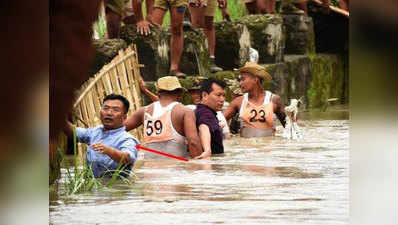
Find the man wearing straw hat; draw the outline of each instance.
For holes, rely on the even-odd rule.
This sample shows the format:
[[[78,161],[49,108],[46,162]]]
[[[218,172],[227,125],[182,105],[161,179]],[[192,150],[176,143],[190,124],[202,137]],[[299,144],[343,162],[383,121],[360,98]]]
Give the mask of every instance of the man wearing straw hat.
[[[176,76],[167,76],[158,79],[156,85],[158,92],[159,100],[145,107],[140,108],[127,119],[125,124],[127,131],[139,127],[142,123],[144,126],[144,140],[146,147],[177,156],[186,158],[199,156],[202,152],[202,147],[198,135],[195,122],[196,118],[194,112],[180,103],[182,94],[184,90]],[[144,158],[164,158],[164,156],[159,155],[149,152],[145,152]]]
[[[286,115],[281,97],[263,89],[262,82],[271,82],[271,76],[265,69],[265,68],[253,62],[247,62],[244,66],[239,69],[240,74],[239,79],[239,84],[244,95],[233,100],[228,108],[224,111],[224,115],[227,120],[231,119],[238,111],[241,122],[241,137],[258,137],[273,136],[275,132],[274,121],[274,113],[285,128],[286,120],[285,122]]]
[[[87,151],[86,158],[87,162],[91,167],[94,177],[111,176],[113,171],[118,168],[120,163],[122,164],[120,176],[127,177],[129,176],[131,169],[137,157],[137,152],[136,145],[140,143],[130,134],[125,129],[123,122],[127,117],[127,113],[129,109],[129,101],[123,96],[114,94],[110,94],[104,98],[102,107],[100,111],[100,118],[103,125],[93,128],[76,128],[76,136],[79,142],[89,144]],[[68,121],[64,130],[67,136],[72,137],[73,135],[73,125]]]

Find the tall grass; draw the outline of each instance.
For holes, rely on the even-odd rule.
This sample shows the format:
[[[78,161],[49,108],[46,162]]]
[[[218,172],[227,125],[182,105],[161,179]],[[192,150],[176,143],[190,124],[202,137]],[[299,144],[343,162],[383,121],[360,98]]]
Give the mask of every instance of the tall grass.
[[[69,165],[63,154],[63,165],[66,169],[65,180],[65,192],[64,194],[68,195],[80,193],[89,191],[102,189],[102,188],[111,186],[119,177],[125,184],[131,184],[130,180],[120,175],[125,172],[122,163],[119,164],[116,170],[107,170],[105,174],[113,173],[111,177],[104,175],[99,178],[95,178],[92,170],[91,166],[86,163],[86,160],[83,160],[83,164],[81,167],[79,164],[79,158],[77,152],[77,143],[76,132],[74,128],[73,135],[73,147],[74,151],[73,160],[73,165]],[[57,150],[62,153],[60,149]],[[122,157],[121,162],[124,161]]]
[[[229,13],[232,20],[237,19],[246,15],[247,15],[247,12],[244,4],[240,3],[239,0],[228,0],[227,6],[227,10]],[[215,21],[222,21],[223,18],[222,17],[221,10],[217,8],[216,13],[214,20]]]
[[[100,12],[99,15],[99,16],[97,21],[95,21],[93,27],[95,32],[97,33],[98,37],[98,38],[102,38],[105,34],[107,30],[106,23],[106,21],[104,17]]]

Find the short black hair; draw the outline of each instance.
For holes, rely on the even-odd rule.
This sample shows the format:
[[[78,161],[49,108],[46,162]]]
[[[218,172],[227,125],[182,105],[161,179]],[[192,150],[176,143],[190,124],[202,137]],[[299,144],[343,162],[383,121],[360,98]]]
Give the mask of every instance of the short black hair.
[[[213,83],[214,83],[223,88],[224,90],[226,87],[226,83],[224,81],[214,78],[208,78],[210,79],[203,80],[201,83],[200,94],[202,99],[202,93],[205,92],[209,94],[213,91],[212,87]]]
[[[105,97],[103,101],[104,104],[106,102],[104,101],[111,100],[119,100],[123,103],[125,111],[125,113],[127,113],[129,109],[130,104],[129,102],[124,96],[117,94],[111,93],[113,94],[110,94],[106,96]]]

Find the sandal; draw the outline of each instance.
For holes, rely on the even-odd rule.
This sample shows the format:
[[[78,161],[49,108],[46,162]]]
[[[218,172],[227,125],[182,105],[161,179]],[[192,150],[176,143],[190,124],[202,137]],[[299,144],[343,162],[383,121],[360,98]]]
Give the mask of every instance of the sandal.
[[[171,76],[176,76],[178,78],[182,78],[182,79],[186,78],[186,74],[183,73],[177,70],[171,70],[169,74]]]

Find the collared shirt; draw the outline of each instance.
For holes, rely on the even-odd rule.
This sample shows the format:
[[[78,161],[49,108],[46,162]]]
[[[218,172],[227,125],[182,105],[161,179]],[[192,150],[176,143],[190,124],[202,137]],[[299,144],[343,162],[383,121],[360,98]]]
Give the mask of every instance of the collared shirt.
[[[116,129],[110,130],[105,130],[103,125],[93,128],[84,128],[76,127],[76,135],[79,142],[85,143],[89,145],[86,156],[87,162],[92,167],[93,173],[96,178],[101,177],[108,170],[113,170],[118,169],[119,163],[115,161],[107,155],[94,150],[90,146],[90,145],[98,142],[102,143],[119,151],[126,152],[130,155],[130,162],[126,167],[122,175],[128,176],[134,163],[137,158],[137,152],[136,145],[139,144],[138,140],[136,139],[130,134],[125,130],[125,126]]]
[[[216,116],[217,112],[210,108],[206,105],[202,104],[198,104],[196,110],[195,108],[196,124],[199,129],[199,125],[203,124],[207,125],[209,128],[211,136],[211,146],[212,154],[220,154],[224,152],[223,144],[222,139],[222,130],[220,126],[219,127],[219,122]]]

